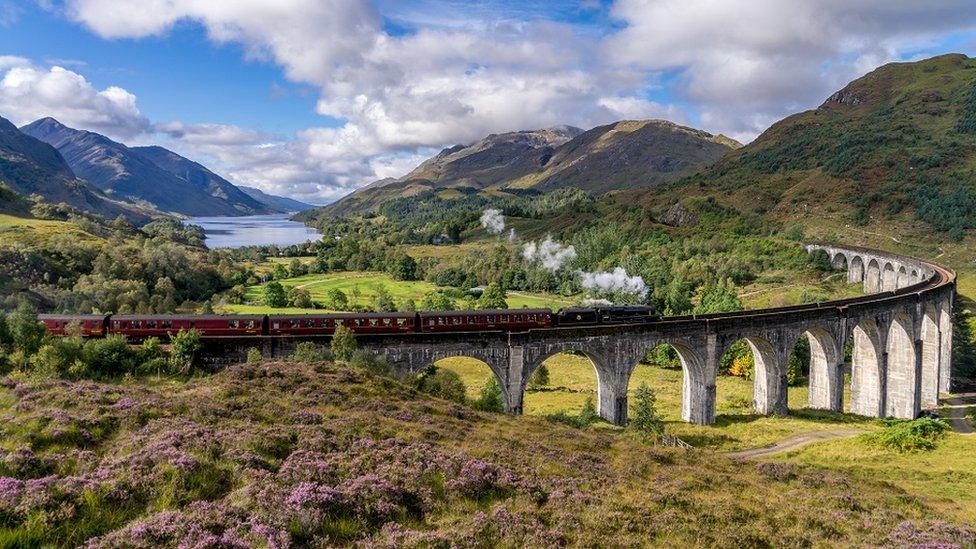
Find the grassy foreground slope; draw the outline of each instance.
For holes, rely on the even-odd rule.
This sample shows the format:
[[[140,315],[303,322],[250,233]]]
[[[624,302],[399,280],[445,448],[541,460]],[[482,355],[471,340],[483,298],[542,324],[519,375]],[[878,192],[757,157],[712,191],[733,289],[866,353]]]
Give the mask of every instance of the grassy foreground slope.
[[[331,363],[297,364],[237,365],[211,377],[184,382],[115,384],[5,378],[0,391],[0,545],[76,545],[91,537],[93,546],[337,545],[355,542],[412,547],[445,546],[666,545],[757,546],[891,545],[976,542],[976,530],[948,524],[924,500],[890,484],[801,466],[736,463],[715,454],[647,447],[623,436],[597,431],[581,431],[537,418],[488,414],[426,397],[397,382]]]

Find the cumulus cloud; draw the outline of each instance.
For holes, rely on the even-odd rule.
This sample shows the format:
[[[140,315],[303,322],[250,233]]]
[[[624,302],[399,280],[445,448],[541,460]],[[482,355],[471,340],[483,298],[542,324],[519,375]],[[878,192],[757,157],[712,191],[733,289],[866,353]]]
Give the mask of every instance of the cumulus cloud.
[[[161,36],[183,21],[202,26],[212,42],[241,44],[247,58],[276,63],[290,82],[313,87],[318,91],[317,113],[340,121],[339,127],[311,127],[291,136],[268,136],[231,126],[158,127],[177,147],[218,158],[235,181],[306,198],[331,199],[378,178],[403,175],[430,150],[457,143],[469,143],[491,133],[566,124],[588,127],[624,118],[664,118],[748,141],[781,116],[815,105],[847,81],[887,61],[930,47],[932,39],[976,26],[971,0],[868,0],[852,3],[846,0],[616,0],[609,9],[615,25],[599,29],[571,23],[563,7],[542,3],[451,2],[428,0],[423,4],[382,3],[384,14],[369,0],[250,0],[239,2],[188,0],[65,0],[65,14],[105,39]],[[115,87],[97,90],[72,71],[10,65],[18,60],[0,57],[0,68],[22,69],[23,93],[3,93],[1,110],[62,117],[76,125],[122,137],[149,130],[130,93]],[[386,28],[392,18],[405,32],[390,33]],[[666,78],[667,93],[655,94]]]
[[[44,68],[35,66],[19,58],[0,58],[0,66],[8,67],[0,80],[0,111],[19,125],[47,116],[51,116],[68,125],[102,132],[118,139],[128,138],[142,134],[149,130],[149,122],[140,112],[136,104],[136,96],[123,88],[112,86],[99,90],[78,73],[58,66]]]

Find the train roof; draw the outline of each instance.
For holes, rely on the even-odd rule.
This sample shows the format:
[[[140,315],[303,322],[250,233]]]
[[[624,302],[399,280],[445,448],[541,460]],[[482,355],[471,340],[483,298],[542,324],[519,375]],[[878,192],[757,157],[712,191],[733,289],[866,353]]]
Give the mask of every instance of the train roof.
[[[104,314],[50,314],[37,314],[38,319],[60,319],[83,320],[105,319],[108,315]]]
[[[136,314],[134,315],[112,315],[112,320],[144,320],[148,319],[157,320],[205,320],[228,319],[261,319],[266,315],[256,314],[250,314],[208,315],[203,315],[165,314],[152,314],[140,315]]]
[[[550,314],[553,312],[549,309],[541,308],[524,308],[522,309],[495,309],[473,310],[438,311],[428,311],[420,312],[420,316],[427,316],[462,315],[485,314],[502,314],[525,313],[545,313]]]
[[[310,313],[304,314],[300,313],[292,314],[280,314],[268,315],[270,319],[287,319],[298,318],[302,319],[313,318],[384,318],[397,317],[412,318],[415,313],[395,312],[388,312],[378,313],[372,312],[366,313],[344,312],[342,313]]]

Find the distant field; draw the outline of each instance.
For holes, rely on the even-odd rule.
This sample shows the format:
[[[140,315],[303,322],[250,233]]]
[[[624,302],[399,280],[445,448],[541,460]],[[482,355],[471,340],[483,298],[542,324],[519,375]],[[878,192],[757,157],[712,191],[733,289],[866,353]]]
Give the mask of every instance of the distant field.
[[[844,414],[830,413],[803,409],[807,403],[808,387],[789,387],[789,398],[791,413],[788,417],[771,417],[754,415],[749,407],[737,407],[736,400],[752,403],[752,382],[738,377],[720,376],[717,381],[717,425],[706,427],[689,424],[680,419],[682,374],[680,370],[640,365],[635,369],[629,387],[631,397],[641,382],[646,382],[656,393],[658,410],[667,422],[669,431],[678,435],[697,446],[726,450],[733,450],[763,446],[802,432],[837,428],[838,426],[871,429],[878,423],[873,420]],[[588,359],[581,356],[564,353],[553,356],[545,362],[550,371],[550,383],[546,390],[528,391],[523,399],[524,413],[531,415],[547,415],[558,412],[578,413],[588,396],[596,400],[597,382],[595,371]],[[465,384],[469,398],[476,398],[491,374],[488,366],[474,359],[457,357],[440,360],[437,365],[458,372]],[[845,402],[850,402],[849,387],[845,391]]]
[[[32,247],[44,245],[51,239],[63,235],[69,235],[80,240],[93,242],[102,240],[88,233],[71,223],[62,221],[43,220],[23,218],[5,214],[0,214],[0,244]]]
[[[350,304],[367,306],[372,304],[383,287],[398,304],[407,299],[412,299],[418,304],[426,294],[443,288],[424,281],[397,281],[385,273],[367,272],[343,272],[339,273],[315,274],[280,280],[286,288],[299,287],[309,291],[313,300],[318,303],[325,303],[329,289],[338,289],[345,293]],[[253,304],[241,305],[228,304],[220,307],[221,311],[233,313],[293,313],[314,312],[314,309],[298,309],[294,308],[274,309],[263,305],[264,284],[247,287],[246,300]],[[521,292],[510,292],[506,299],[510,308],[545,307],[557,309],[573,302],[561,297]]]

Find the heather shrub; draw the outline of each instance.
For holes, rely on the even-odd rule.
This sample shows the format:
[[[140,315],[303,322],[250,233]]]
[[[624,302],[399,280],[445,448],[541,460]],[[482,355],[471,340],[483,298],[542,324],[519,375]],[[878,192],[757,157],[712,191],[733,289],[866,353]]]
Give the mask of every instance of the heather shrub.
[[[421,373],[417,378],[416,385],[418,389],[434,396],[462,404],[465,402],[466,387],[458,374],[448,369],[440,368],[433,364],[429,364]]]
[[[885,420],[885,427],[864,436],[869,440],[882,447],[901,453],[933,450],[937,441],[945,436],[950,427],[948,423],[942,419],[928,418],[919,418],[914,420],[897,420],[893,419]]]
[[[246,363],[253,365],[260,364],[263,360],[263,356],[261,352],[258,348],[254,347],[247,348],[246,359]]]
[[[330,343],[330,347],[333,358],[337,361],[343,362],[347,362],[351,360],[357,348],[354,332],[350,328],[343,326],[338,326],[335,330]]]
[[[69,371],[76,362],[82,361],[84,343],[80,337],[61,337],[51,339],[48,343],[44,344],[30,360],[31,371],[42,376],[57,377],[64,377],[68,375]]]
[[[300,342],[296,344],[294,352],[290,355],[289,360],[296,362],[314,362],[324,360],[324,353],[312,342]],[[249,352],[249,363],[250,361],[250,350]]]
[[[500,413],[504,411],[503,397],[500,385],[494,375],[493,375],[482,389],[477,400],[473,404],[474,408],[483,411]]]
[[[388,376],[392,375],[392,369],[384,357],[377,356],[370,352],[362,349],[357,349],[352,354],[349,361],[349,365],[355,368],[362,369],[378,375]]]

